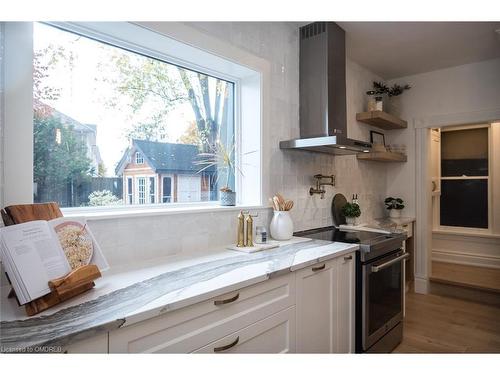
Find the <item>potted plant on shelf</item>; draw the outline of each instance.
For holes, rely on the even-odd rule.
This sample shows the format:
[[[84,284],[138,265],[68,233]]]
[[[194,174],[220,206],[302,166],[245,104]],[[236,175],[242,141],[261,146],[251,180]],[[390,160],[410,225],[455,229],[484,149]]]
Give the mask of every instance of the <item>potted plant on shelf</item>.
[[[401,111],[400,108],[400,96],[407,90],[411,89],[411,86],[409,84],[401,85],[395,83],[391,86],[386,85],[385,83],[381,82],[373,81],[373,89],[377,95],[386,95],[387,99],[387,112],[399,117]]]
[[[389,211],[389,216],[392,218],[397,218],[401,217],[401,210],[405,207],[404,205],[404,201],[400,198],[387,197],[384,202],[386,206],[386,207]]]
[[[356,225],[356,219],[361,215],[361,211],[359,205],[356,203],[346,203],[342,208],[342,213],[345,217],[346,219],[346,223],[349,225]]]
[[[214,145],[208,145],[209,152],[200,153],[197,157],[201,158],[194,163],[203,167],[198,172],[198,174],[211,168],[218,170],[217,171],[217,176],[215,181],[216,185],[222,176],[225,182],[219,190],[220,191],[219,200],[222,206],[236,206],[236,192],[233,191],[230,185],[231,176],[235,176],[235,172],[242,174],[241,171],[235,163],[234,157],[235,145],[233,145],[229,150],[220,139],[217,139]]]

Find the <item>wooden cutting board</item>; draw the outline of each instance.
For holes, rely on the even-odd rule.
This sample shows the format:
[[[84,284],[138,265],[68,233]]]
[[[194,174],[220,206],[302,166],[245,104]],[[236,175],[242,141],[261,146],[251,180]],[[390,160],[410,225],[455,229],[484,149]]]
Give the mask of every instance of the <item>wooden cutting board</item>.
[[[28,222],[36,220],[46,220],[48,221],[57,218],[62,217],[63,215],[57,203],[53,202],[48,203],[30,204],[14,205],[5,207],[2,211],[2,217],[6,226]]]

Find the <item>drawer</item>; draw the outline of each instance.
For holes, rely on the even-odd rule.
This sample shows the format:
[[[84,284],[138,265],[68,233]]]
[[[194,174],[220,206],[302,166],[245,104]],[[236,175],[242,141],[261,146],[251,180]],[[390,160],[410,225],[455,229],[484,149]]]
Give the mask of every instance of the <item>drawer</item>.
[[[291,353],[295,353],[295,306],[287,309],[222,338],[203,347],[193,353]]]
[[[292,273],[273,279],[201,302],[185,308],[168,312],[163,315],[112,331],[109,336],[109,349],[111,353],[188,353],[205,346],[210,343],[289,307],[295,305],[295,281]]]

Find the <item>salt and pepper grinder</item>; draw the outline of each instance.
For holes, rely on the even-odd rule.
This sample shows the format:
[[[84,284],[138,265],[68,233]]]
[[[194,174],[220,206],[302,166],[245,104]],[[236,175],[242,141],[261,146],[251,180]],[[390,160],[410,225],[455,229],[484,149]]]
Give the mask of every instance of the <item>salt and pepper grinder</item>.
[[[355,204],[359,204],[358,198],[358,194],[353,195],[355,194],[353,194],[352,199],[352,203]]]
[[[249,213],[246,219],[246,246],[248,247],[252,247],[254,246],[253,229],[253,219],[254,217],[258,217],[258,214],[254,215],[252,215]]]
[[[249,247],[253,247],[254,246],[253,241],[253,222],[252,215],[248,214],[248,215],[245,220],[246,222],[246,231],[245,246]]]
[[[247,211],[240,211],[238,218],[237,247],[254,247],[253,230],[253,218],[259,215],[252,215]]]
[[[240,212],[238,216],[238,223],[237,242],[237,247],[245,247],[245,239],[244,226],[245,220],[243,211],[240,211]]]

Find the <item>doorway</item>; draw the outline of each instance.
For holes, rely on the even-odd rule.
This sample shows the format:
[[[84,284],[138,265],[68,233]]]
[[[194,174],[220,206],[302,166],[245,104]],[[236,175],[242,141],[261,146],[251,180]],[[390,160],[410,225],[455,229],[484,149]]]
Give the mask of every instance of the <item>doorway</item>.
[[[428,133],[428,148],[429,160],[426,178],[429,180],[431,220],[429,227],[428,272],[433,291],[462,287],[490,294],[499,293],[495,298],[500,298],[500,201],[495,192],[500,189],[499,181],[500,169],[500,123],[494,122],[432,128]],[[463,297],[468,293],[455,288]]]

